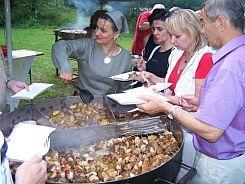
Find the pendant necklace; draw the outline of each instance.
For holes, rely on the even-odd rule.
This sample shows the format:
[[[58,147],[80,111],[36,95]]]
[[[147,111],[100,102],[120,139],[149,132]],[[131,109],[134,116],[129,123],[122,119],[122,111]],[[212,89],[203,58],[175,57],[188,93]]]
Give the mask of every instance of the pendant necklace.
[[[111,61],[111,57],[115,51],[116,49],[117,48],[113,49],[112,51],[112,48],[109,54],[104,58],[104,64],[109,64]]]
[[[107,57],[104,58],[104,62],[105,64],[109,64],[111,62],[111,58],[107,56]]]
[[[193,54],[192,53],[190,54],[185,53],[183,58],[184,64],[185,66],[183,66],[180,68],[179,69],[180,73],[182,73],[184,69],[188,62],[192,56]]]

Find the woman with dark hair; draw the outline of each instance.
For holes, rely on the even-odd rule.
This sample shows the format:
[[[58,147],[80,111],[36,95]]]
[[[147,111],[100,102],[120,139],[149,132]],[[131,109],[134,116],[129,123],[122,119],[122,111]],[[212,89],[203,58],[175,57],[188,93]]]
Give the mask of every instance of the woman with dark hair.
[[[91,17],[90,22],[90,23],[89,27],[85,27],[87,28],[83,29],[87,31],[87,35],[86,33],[85,38],[91,38],[95,39],[96,37],[95,31],[96,29],[97,23],[99,16],[104,14],[108,11],[106,10],[96,10]]]
[[[140,57],[140,59],[137,64],[137,69],[140,71],[147,71],[154,74],[159,77],[164,78],[167,72],[168,68],[168,60],[169,56],[171,53],[173,45],[171,41],[171,36],[170,34],[165,27],[165,21],[171,14],[170,12],[164,9],[155,9],[148,19],[151,25],[151,27],[153,34],[154,43],[159,45],[156,45],[148,43],[146,46],[144,50],[143,57]]]
[[[97,22],[96,31],[96,39],[61,40],[55,43],[52,49],[52,59],[54,64],[56,68],[58,68],[60,78],[64,79],[65,82],[68,82],[72,80],[73,72],[71,65],[69,63],[69,57],[75,58],[78,63],[78,85],[82,88],[89,90],[92,94],[97,95],[104,95],[110,93],[115,93],[120,92],[124,90],[128,87],[128,83],[121,83],[113,80],[108,77],[122,73],[127,72],[131,70],[130,55],[125,49],[120,46],[116,44],[116,40],[122,32],[128,33],[128,27],[127,22],[125,16],[121,12],[117,11],[112,11],[100,15]]]

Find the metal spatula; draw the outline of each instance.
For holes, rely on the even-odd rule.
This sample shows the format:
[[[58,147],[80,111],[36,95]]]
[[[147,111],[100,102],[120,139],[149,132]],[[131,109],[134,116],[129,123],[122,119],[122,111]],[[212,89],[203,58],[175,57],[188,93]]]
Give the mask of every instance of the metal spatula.
[[[94,96],[93,95],[89,90],[80,88],[76,83],[77,82],[72,81],[71,83],[80,97],[83,103],[88,104],[94,99]]]

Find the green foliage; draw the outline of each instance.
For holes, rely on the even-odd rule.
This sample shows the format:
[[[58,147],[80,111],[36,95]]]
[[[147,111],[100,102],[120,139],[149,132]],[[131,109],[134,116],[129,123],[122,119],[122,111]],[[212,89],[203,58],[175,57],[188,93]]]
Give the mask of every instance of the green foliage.
[[[76,10],[75,8],[64,3],[64,0],[17,0],[13,1],[9,1],[11,2],[11,14],[12,24],[13,26],[24,27],[32,27],[51,26],[55,27],[60,26],[66,25],[68,23],[74,21],[74,20],[76,16]],[[0,16],[4,17],[3,13],[1,13]],[[0,12],[4,12],[4,9],[3,11]]]
[[[61,27],[67,25],[67,23],[73,22],[76,17],[76,9],[73,4],[69,4],[67,0],[10,0],[11,8],[12,25],[20,27],[43,27],[41,26],[50,27]],[[142,8],[147,8],[145,7],[151,8],[154,4],[159,3],[163,3],[167,9],[169,9],[174,6],[178,6],[182,8],[189,8],[195,10],[199,9],[204,0],[167,0],[163,1],[155,0],[138,0],[138,2],[135,0],[130,2],[132,7],[136,8],[136,14],[140,13],[136,7]],[[127,17],[132,28],[134,27],[134,23],[137,19],[131,19],[133,14],[132,9],[126,12],[130,12]],[[100,0],[100,3],[98,3],[98,7],[106,4],[109,0]],[[0,17],[4,17],[4,6],[1,6]],[[0,5],[3,5],[3,0],[0,0]],[[3,24],[0,19],[0,27]]]
[[[76,10],[73,8],[65,6],[63,3],[60,3],[56,1],[55,3],[52,3],[52,1],[48,1],[47,4],[43,5],[45,4],[40,5],[36,14],[37,19],[38,19],[40,24],[48,25],[52,25],[61,26],[71,22],[74,21],[76,14]]]
[[[122,34],[117,40],[117,44],[121,45],[121,46],[130,52],[131,50],[132,45],[132,41],[134,34],[132,31],[130,34]]]

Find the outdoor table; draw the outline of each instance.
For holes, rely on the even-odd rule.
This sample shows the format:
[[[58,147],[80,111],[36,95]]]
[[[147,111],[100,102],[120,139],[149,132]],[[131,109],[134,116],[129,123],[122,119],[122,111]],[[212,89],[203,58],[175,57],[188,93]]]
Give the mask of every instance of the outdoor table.
[[[25,82],[28,74],[29,72],[30,78],[30,83],[32,83],[31,68],[31,66],[37,56],[44,55],[44,53],[42,52],[34,51],[23,49],[19,50],[16,50],[12,51],[13,69],[13,79]],[[14,108],[17,108],[20,100],[18,99],[9,99],[8,97],[7,102],[9,105],[10,100],[13,100]],[[6,62],[5,64],[7,64]]]

